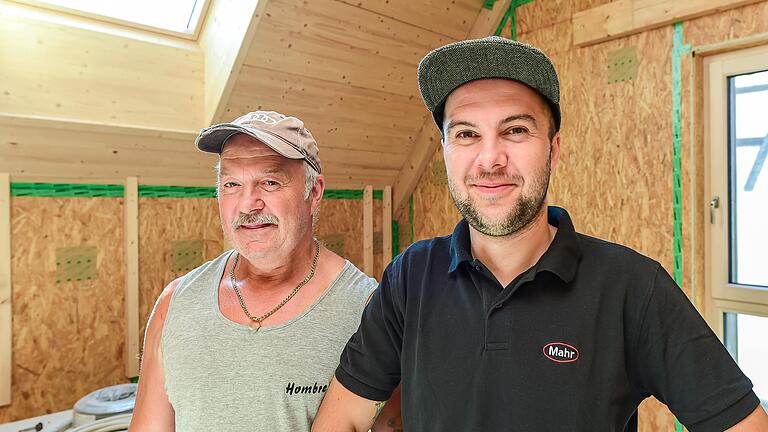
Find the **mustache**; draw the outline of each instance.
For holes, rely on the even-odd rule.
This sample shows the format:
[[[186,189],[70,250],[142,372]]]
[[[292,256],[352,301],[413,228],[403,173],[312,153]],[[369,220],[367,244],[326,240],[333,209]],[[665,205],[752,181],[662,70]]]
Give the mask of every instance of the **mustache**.
[[[266,224],[279,225],[279,219],[274,215],[270,215],[259,213],[239,213],[237,217],[232,221],[232,228],[236,229],[243,225],[260,224]]]
[[[514,175],[510,176],[505,173],[501,172],[482,172],[475,175],[469,175],[464,178],[465,184],[473,184],[483,180],[494,180],[518,184],[522,184],[524,179],[521,175]]]

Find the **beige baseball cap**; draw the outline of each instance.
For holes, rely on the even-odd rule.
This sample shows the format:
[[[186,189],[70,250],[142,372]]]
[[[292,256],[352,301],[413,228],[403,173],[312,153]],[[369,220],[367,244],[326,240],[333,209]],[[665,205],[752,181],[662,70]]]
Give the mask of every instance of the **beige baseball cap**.
[[[288,116],[272,111],[255,111],[244,115],[230,122],[215,125],[202,129],[195,142],[198,149],[205,152],[220,154],[227,140],[237,133],[244,133],[260,141],[284,157],[291,159],[304,159],[317,173],[321,173],[321,163],[318,155],[319,151],[316,141],[300,119]]]

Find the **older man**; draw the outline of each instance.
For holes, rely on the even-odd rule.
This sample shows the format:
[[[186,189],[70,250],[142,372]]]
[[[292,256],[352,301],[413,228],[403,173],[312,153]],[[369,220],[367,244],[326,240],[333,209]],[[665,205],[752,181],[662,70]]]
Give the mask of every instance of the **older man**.
[[[449,190],[463,217],[451,235],[416,243],[391,263],[364,314],[360,327],[347,346],[312,430],[321,431],[365,431],[371,422],[367,412],[402,380],[403,423],[406,431],[637,431],[637,405],[650,394],[665,402],[691,431],[768,430],[768,422],[750,383],[679,288],[658,263],[627,248],[577,233],[566,210],[545,205],[550,174],[556,167],[560,152],[559,82],[552,62],[539,50],[519,42],[493,37],[450,44],[428,54],[419,65],[419,83],[423,98],[441,131]]]
[[[148,323],[136,406],[130,431],[308,431],[337,363],[340,351],[358,325],[365,302],[376,283],[350,263],[322,246],[313,236],[313,219],[317,215],[325,185],[315,140],[299,119],[272,112],[252,112],[231,122],[203,129],[196,141],[197,149],[218,155],[217,172],[218,204],[222,228],[229,244],[234,248],[170,283],[161,294]]]

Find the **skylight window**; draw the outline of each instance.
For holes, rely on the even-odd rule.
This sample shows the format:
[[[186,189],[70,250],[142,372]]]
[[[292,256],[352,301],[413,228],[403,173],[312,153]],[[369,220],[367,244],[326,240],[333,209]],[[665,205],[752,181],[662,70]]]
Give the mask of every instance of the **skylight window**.
[[[153,30],[160,30],[165,33],[170,33],[194,38],[200,20],[205,0],[51,0],[38,0],[30,3],[36,3],[40,6],[74,14],[110,21],[141,28]]]

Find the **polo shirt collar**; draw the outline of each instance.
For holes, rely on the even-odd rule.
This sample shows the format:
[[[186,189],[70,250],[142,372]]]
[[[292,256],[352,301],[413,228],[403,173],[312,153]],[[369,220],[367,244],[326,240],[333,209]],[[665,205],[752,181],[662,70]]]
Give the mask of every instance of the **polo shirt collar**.
[[[469,226],[467,221],[462,218],[456,226],[451,237],[450,246],[450,250],[451,262],[448,269],[449,273],[454,272],[462,262],[471,262],[473,259],[471,252]]]
[[[560,207],[548,206],[548,223],[558,228],[555,237],[547,250],[542,256],[534,267],[534,272],[548,271],[556,275],[566,283],[571,281],[575,276],[582,254],[579,237],[575,231],[571,220],[566,210]],[[466,220],[462,219],[456,226],[451,237],[450,246],[450,252],[451,260],[448,271],[453,272],[464,262],[471,263],[474,259],[471,253],[469,226]]]

